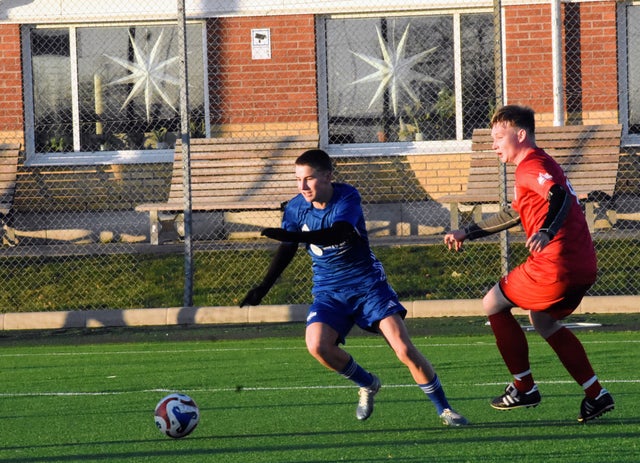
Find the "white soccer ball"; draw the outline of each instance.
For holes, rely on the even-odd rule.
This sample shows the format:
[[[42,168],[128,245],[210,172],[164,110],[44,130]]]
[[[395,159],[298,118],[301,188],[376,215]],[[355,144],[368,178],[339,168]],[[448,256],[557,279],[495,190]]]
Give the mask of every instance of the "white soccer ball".
[[[179,393],[173,393],[168,395],[159,401],[155,409],[155,423],[161,433],[173,438],[181,438],[187,436],[195,429],[199,422],[200,416],[199,408],[196,404],[189,396]]]

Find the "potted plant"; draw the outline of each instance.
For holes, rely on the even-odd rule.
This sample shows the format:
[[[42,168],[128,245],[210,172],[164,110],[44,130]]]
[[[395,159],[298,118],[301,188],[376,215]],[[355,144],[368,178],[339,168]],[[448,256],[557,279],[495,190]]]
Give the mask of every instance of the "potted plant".
[[[189,132],[191,138],[206,138],[206,129],[204,120],[195,121],[190,119],[189,126]]]
[[[405,124],[408,129],[407,137],[413,138],[417,141],[421,141],[424,139],[422,131],[420,127],[419,116],[422,106],[420,102],[416,100],[415,105],[404,105],[405,112],[412,122],[412,124]],[[402,124],[402,118],[401,121]]]
[[[165,127],[160,127],[160,128],[152,130],[150,135],[148,136],[148,140],[155,144],[156,149],[169,149],[169,144],[167,141],[168,129]]]
[[[379,143],[380,142],[386,142],[388,141],[387,137],[387,133],[383,124],[376,126],[376,137]]]

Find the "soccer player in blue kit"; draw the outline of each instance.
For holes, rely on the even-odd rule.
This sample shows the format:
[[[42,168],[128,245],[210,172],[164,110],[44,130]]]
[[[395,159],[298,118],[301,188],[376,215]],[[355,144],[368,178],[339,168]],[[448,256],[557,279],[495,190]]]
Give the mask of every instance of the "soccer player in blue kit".
[[[258,305],[293,258],[300,243],[304,243],[312,260],[314,300],[308,311],[305,339],[309,353],[323,365],[359,385],[359,399],[356,411],[357,420],[366,420],[373,413],[374,397],[382,387],[379,378],[359,365],[340,345],[355,324],[365,330],[381,333],[401,362],[407,366],[414,380],[432,402],[443,424],[449,426],[463,426],[469,424],[464,417],[451,408],[439,379],[432,365],[412,343],[404,322],[406,311],[388,282],[382,264],[371,251],[359,192],[352,185],[332,182],[333,166],[330,158],[324,150],[315,149],[304,152],[295,160],[295,175],[299,192],[287,205],[283,213],[282,228],[265,228],[261,235],[281,242],[261,283],[249,291],[239,306]]]

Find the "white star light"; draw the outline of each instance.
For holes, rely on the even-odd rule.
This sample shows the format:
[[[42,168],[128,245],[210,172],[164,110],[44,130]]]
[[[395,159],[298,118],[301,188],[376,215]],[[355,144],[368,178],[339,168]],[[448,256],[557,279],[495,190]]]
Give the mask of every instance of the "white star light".
[[[180,80],[167,72],[166,69],[180,58],[178,57],[173,57],[163,61],[158,61],[158,54],[162,47],[162,40],[164,32],[162,30],[157,40],[148,56],[138,48],[133,37],[129,34],[131,44],[133,49],[135,62],[131,62],[120,58],[107,55],[106,56],[132,73],[106,85],[129,84],[134,84],[129,94],[121,108],[122,110],[143,88],[145,101],[147,122],[150,120],[150,109],[156,92],[174,111],[178,112],[171,102],[170,97],[166,94],[161,85],[164,82],[178,86],[180,85]]]
[[[390,88],[394,116],[398,116],[398,108],[399,92],[403,89],[415,103],[419,103],[419,98],[410,86],[412,82],[417,81],[433,83],[443,83],[438,80],[413,70],[412,68],[427,55],[435,51],[437,47],[421,52],[408,58],[404,57],[409,26],[408,24],[395,51],[383,40],[380,30],[376,27],[380,48],[383,56],[383,60],[352,51],[353,54],[378,70],[370,75],[352,82],[352,85],[365,82],[380,81],[378,88],[369,104],[369,108],[382,96],[385,89]]]

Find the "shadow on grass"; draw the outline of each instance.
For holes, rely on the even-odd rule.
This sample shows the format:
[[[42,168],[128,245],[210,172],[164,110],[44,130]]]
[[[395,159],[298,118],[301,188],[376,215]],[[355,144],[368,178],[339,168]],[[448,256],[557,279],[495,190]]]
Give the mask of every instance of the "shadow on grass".
[[[226,455],[246,454],[246,461],[251,461],[251,454],[260,454],[264,457],[292,452],[311,452],[332,450],[344,452],[346,457],[339,461],[363,462],[389,461],[364,456],[368,450],[383,449],[390,454],[399,446],[406,445],[440,449],[438,462],[458,462],[463,455],[452,456],[452,449],[464,445],[484,445],[490,448],[494,443],[502,446],[507,438],[509,445],[502,448],[505,454],[501,455],[496,451],[492,456],[492,462],[513,461],[512,448],[520,443],[538,444],[543,446],[527,453],[527,459],[551,455],[559,461],[573,461],[575,453],[563,449],[563,442],[574,441],[578,443],[585,439],[584,432],[571,432],[572,429],[582,431],[585,425],[572,424],[559,420],[534,421],[522,426],[531,430],[525,434],[518,435],[506,434],[478,435],[478,431],[495,430],[513,430],[518,427],[511,423],[475,424],[465,428],[420,427],[385,429],[366,429],[367,440],[362,439],[362,430],[311,431],[281,434],[277,432],[240,435],[226,434],[207,436],[192,436],[171,444],[165,439],[147,439],[38,445],[5,447],[3,451],[19,452],[24,450],[45,452],[50,451],[69,452],[65,455],[12,457],[0,459],[1,463],[34,463],[84,461],[135,461],[139,458],[166,462],[170,458],[201,458],[205,460]],[[610,421],[601,421],[593,428],[603,432],[588,433],[589,440],[610,439],[615,435],[616,440],[638,440],[640,432],[617,432],[617,427],[639,425],[640,419],[633,418]],[[155,450],[145,450],[109,452],[109,447],[138,447],[142,445],[153,445]],[[251,445],[252,440],[284,439],[286,443]],[[362,449],[362,458],[350,458],[346,455],[355,449]],[[103,452],[82,452],[83,447],[102,446]],[[286,461],[311,463],[328,461],[325,459],[286,460]],[[166,449],[157,448],[165,444],[181,446],[180,448]],[[421,461],[425,459],[409,458],[402,458],[402,462]],[[221,441],[213,448],[209,447],[212,441]],[[560,432],[543,433],[550,428]],[[324,438],[330,438],[332,443],[328,445]],[[193,448],[199,445],[207,445],[207,448]],[[400,442],[397,437],[400,433],[403,437]],[[564,460],[560,452],[566,453]],[[232,445],[224,443],[232,440]],[[416,439],[414,435],[424,436]],[[590,456],[596,457],[592,450]]]

